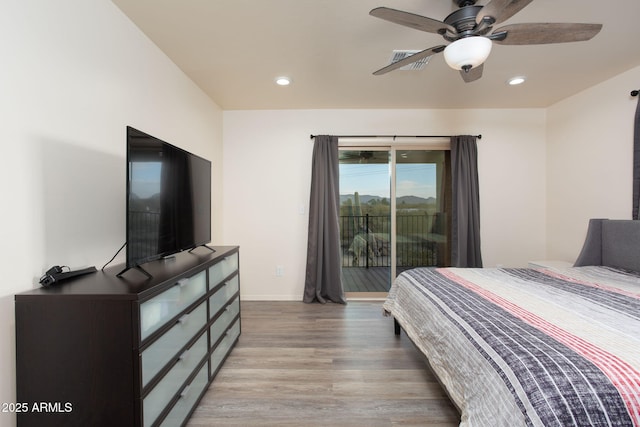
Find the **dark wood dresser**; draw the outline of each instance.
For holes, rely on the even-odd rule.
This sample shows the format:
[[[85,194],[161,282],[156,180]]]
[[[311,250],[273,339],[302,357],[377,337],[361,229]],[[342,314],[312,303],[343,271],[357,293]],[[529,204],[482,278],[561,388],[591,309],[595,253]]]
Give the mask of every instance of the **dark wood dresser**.
[[[117,266],[46,287],[15,295],[17,412],[18,426],[180,426],[186,422],[240,336],[239,248],[235,246],[213,247],[215,252],[202,248],[180,253],[171,258],[145,264],[143,268],[153,276],[150,280],[137,270],[130,270],[120,278],[115,276],[123,267]]]

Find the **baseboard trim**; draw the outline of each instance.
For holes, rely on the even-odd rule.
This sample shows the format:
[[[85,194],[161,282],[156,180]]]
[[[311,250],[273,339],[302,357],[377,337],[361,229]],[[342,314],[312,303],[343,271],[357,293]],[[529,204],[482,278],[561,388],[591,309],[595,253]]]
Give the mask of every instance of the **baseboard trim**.
[[[243,295],[241,294],[240,298],[242,302],[243,301],[298,301],[302,302],[304,296],[300,295]]]

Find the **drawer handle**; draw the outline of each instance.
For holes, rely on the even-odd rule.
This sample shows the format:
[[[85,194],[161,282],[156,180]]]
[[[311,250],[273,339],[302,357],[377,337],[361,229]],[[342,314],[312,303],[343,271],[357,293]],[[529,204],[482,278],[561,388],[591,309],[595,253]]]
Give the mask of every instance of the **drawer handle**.
[[[181,287],[181,288],[185,286],[189,283],[189,278],[185,278],[180,280],[177,282],[177,285]]]
[[[189,314],[185,314],[179,318],[177,322],[178,323],[185,325],[187,323],[189,318]]]
[[[188,360],[190,352],[189,350],[185,350],[178,358],[178,361],[184,361]]]
[[[180,394],[180,398],[183,398],[187,397],[191,388],[191,383],[184,388]]]

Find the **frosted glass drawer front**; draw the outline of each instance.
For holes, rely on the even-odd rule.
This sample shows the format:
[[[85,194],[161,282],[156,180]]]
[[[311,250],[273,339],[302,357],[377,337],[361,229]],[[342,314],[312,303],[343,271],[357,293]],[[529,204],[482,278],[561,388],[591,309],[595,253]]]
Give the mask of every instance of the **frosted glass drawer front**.
[[[209,269],[209,278],[211,286],[215,286],[232,273],[238,269],[238,254],[234,253],[226,257],[222,260],[214,265]]]
[[[142,383],[144,387],[169,361],[170,358],[192,338],[207,322],[206,303],[204,302],[190,313],[183,315],[173,327],[154,342],[154,343],[144,350],[141,356],[142,364]]]
[[[210,314],[211,318],[215,316],[223,306],[227,304],[231,297],[237,293],[239,289],[239,279],[237,275],[227,282],[210,297]]]
[[[211,372],[214,373],[218,368],[228,353],[231,347],[235,340],[240,334],[240,325],[238,321],[234,325],[227,333],[222,341],[218,345],[214,351],[211,356]]]
[[[181,358],[165,376],[151,391],[143,400],[143,421],[144,426],[149,426],[155,421],[157,417],[181,387],[186,379],[193,371],[197,365],[207,353],[207,335],[205,332],[191,348],[184,352]]]
[[[215,344],[224,332],[236,317],[240,311],[240,307],[239,298],[236,298],[231,304],[227,306],[221,315],[216,320],[210,328],[211,345]]]
[[[185,418],[196,402],[197,399],[208,384],[208,364],[205,363],[198,374],[186,388],[182,392],[179,399],[162,423],[161,426],[173,427],[182,425]]]
[[[206,272],[203,271],[190,278],[182,279],[173,286],[160,294],[148,300],[141,304],[140,309],[141,341],[143,340],[188,306],[206,293]]]

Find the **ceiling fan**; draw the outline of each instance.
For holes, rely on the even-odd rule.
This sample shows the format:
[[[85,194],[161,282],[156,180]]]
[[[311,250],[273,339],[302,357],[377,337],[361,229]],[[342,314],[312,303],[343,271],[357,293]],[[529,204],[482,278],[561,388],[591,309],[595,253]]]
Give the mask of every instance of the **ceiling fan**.
[[[477,80],[482,76],[484,62],[488,57],[493,43],[505,45],[531,45],[586,41],[594,37],[602,28],[602,24],[568,23],[527,23],[507,25],[494,30],[493,26],[507,20],[534,0],[490,0],[485,6],[475,5],[478,0],[452,0],[459,8],[449,15],[442,21],[411,13],[385,7],[374,8],[369,12],[372,16],[422,31],[441,35],[450,45],[440,45],[423,50],[375,71],[373,75],[380,75],[405,66],[440,52],[444,52],[445,60],[450,67],[459,70],[464,81],[468,83]]]

